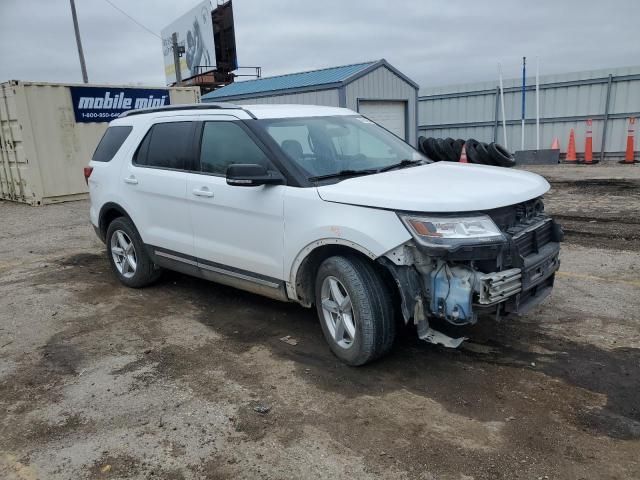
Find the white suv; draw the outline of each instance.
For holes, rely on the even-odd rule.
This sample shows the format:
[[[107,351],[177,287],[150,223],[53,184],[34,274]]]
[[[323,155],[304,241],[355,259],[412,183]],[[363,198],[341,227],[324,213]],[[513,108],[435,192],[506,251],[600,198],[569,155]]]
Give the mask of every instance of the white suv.
[[[325,337],[334,353],[349,365],[362,365],[391,350],[397,323],[415,323],[419,338],[454,348],[464,341],[433,329],[433,324],[472,325],[483,312],[498,315],[525,311],[549,295],[559,263],[560,227],[545,214],[541,198],[550,185],[536,174],[504,168],[445,162],[433,162],[391,133],[351,110],[321,106],[201,104],[132,111],[111,122],[85,172],[91,195],[90,219],[106,246],[113,271],[126,286],[142,287],[156,280],[164,267],[278,299],[316,307]]]

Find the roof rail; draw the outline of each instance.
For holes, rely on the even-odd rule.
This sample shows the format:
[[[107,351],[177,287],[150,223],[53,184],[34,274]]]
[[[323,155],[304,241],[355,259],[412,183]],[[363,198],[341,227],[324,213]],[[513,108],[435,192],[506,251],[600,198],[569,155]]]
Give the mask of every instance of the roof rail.
[[[223,109],[231,109],[242,110],[240,106],[230,103],[219,102],[215,103],[192,104],[185,104],[167,105],[159,107],[136,109],[126,111],[120,114],[119,118],[150,113],[159,112],[185,110],[200,110]]]

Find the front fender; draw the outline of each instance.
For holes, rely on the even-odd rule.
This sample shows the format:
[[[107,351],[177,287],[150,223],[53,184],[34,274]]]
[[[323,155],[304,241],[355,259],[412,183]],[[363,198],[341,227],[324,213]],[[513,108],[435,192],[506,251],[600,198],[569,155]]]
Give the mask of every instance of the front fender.
[[[411,236],[394,211],[322,201],[315,189],[289,189],[285,198],[285,249],[284,276],[289,285],[295,285],[298,270],[304,259],[316,249],[330,244],[346,246],[362,253],[370,258],[375,259],[411,239]]]

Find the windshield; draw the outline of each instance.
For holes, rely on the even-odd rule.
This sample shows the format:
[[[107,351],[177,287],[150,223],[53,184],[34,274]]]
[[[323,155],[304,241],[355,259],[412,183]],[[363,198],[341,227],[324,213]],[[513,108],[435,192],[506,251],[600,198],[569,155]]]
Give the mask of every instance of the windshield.
[[[278,144],[290,159],[294,161],[310,178],[354,174],[375,173],[380,170],[402,163],[399,167],[428,161],[426,157],[392,134],[364,117],[358,116],[333,116],[329,117],[315,117],[259,120],[267,132]]]

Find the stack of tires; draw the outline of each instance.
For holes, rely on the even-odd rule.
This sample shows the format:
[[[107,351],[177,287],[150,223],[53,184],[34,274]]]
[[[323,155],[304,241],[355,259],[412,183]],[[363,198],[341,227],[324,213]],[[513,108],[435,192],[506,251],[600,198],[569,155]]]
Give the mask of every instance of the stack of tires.
[[[418,140],[419,149],[432,160],[437,161],[444,161],[459,162],[463,146],[464,146],[468,162],[472,163],[505,167],[512,167],[516,164],[513,155],[502,146],[494,142],[488,144],[474,139],[463,140],[461,139],[424,137],[420,136]]]

